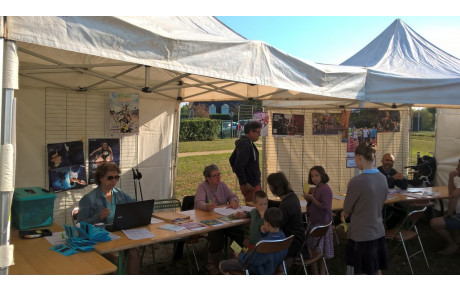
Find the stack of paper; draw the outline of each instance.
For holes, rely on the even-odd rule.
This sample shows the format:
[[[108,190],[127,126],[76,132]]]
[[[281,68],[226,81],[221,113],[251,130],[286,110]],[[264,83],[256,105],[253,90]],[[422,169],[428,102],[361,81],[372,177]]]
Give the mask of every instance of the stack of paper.
[[[176,232],[179,231],[187,229],[183,226],[176,225],[172,224],[165,224],[158,227],[159,228],[167,230]]]
[[[224,223],[216,219],[212,219],[208,220],[203,220],[200,222],[209,226],[216,226],[224,224]]]
[[[180,225],[186,228],[186,229],[195,231],[198,230],[205,229],[207,228],[206,225],[200,223],[194,222],[187,222],[189,223],[184,223]]]
[[[129,239],[134,240],[138,240],[148,238],[152,238],[156,236],[146,228],[139,228],[141,229],[133,228],[135,229],[130,229],[122,230],[122,231]]]

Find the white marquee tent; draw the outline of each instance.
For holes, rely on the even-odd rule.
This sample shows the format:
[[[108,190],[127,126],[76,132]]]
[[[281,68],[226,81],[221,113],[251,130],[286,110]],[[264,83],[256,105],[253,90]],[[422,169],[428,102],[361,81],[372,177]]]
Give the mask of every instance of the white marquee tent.
[[[400,20],[396,20],[372,42],[341,65],[368,67],[365,89],[366,100],[370,102],[388,102],[390,97],[393,102],[411,104],[415,106],[440,107],[453,107],[457,108],[460,103],[460,60],[440,49],[425,39]],[[436,175],[436,181],[441,185],[446,185],[449,171],[455,168],[460,156],[458,145],[460,141],[455,126],[458,121],[458,110],[450,109],[440,109],[437,113],[435,153],[438,164],[438,169]]]
[[[15,187],[39,186],[47,188],[47,172],[46,145],[51,143],[82,140],[85,146],[88,138],[109,138],[110,134],[107,125],[109,119],[108,98],[110,92],[140,94],[140,134],[121,137],[121,188],[132,195],[133,191],[130,169],[137,166],[143,174],[144,199],[170,197],[174,187],[179,105],[181,101],[195,101],[260,99],[325,100],[338,98],[355,99],[361,96],[365,78],[365,70],[361,68],[320,65],[297,59],[259,41],[248,41],[212,17],[35,17],[5,16],[0,19],[2,62],[1,155],[0,187],[2,216],[0,222],[2,236],[1,245],[6,244],[4,234],[8,228],[9,204]],[[87,187],[82,191],[69,191],[59,194],[55,204],[55,220],[61,224],[70,220],[70,210],[91,187]]]
[[[183,101],[241,100],[247,99],[270,100],[284,104],[301,101],[320,102],[320,107],[330,101],[335,109],[339,104],[347,106],[364,101],[368,102],[428,104],[460,104],[459,100],[446,89],[458,90],[458,70],[440,69],[434,80],[418,83],[420,78],[429,74],[413,76],[397,74],[389,69],[365,68],[366,64],[349,63],[354,66],[323,65],[300,60],[262,42],[246,40],[213,17],[31,17],[10,16],[1,18],[2,79],[0,175],[1,212],[0,227],[2,248],[6,243],[4,233],[8,226],[9,202],[15,187],[47,186],[46,143],[82,140],[86,146],[87,138],[106,138],[111,136],[106,125],[109,119],[108,98],[110,92],[140,94],[140,127],[138,135],[121,137],[122,158],[121,163],[122,172],[121,187],[128,193],[133,194],[132,178],[129,172],[132,167],[138,167],[143,174],[144,198],[164,198],[172,195],[175,172],[179,104]],[[55,211],[58,224],[70,219],[69,209],[91,188],[84,191],[70,191],[56,198]],[[426,55],[416,55],[418,59],[434,61]],[[425,90],[433,93],[429,98],[420,97]],[[439,100],[433,101],[433,94],[442,91]],[[386,86],[368,88],[378,81]],[[435,50],[429,55],[440,53]]]
[[[403,172],[403,167],[409,163],[410,106],[445,107],[457,108],[460,103],[460,60],[441,50],[418,34],[402,21],[397,19],[391,25],[359,52],[341,64],[366,69],[366,80],[362,93],[354,100],[342,100],[310,101],[296,100],[292,101],[268,100],[263,102],[269,113],[305,114],[305,136],[300,140],[268,137],[266,154],[270,156],[267,166],[269,172],[280,170],[293,174],[289,179],[300,191],[305,178],[305,170],[316,164],[321,164],[331,169],[332,174],[343,181],[331,186],[337,190],[343,191],[347,180],[355,173],[339,168],[344,166],[336,161],[344,160],[345,145],[340,143],[340,137],[324,136],[314,136],[307,131],[311,128],[311,114],[320,110],[331,113],[338,113],[344,108],[362,107],[367,108],[375,107],[392,111],[392,105],[401,112],[401,133],[384,133],[379,136],[377,161],[379,162],[381,153],[390,152],[395,154],[397,163],[394,167]],[[438,124],[449,125],[442,129],[442,140],[438,139],[439,128],[437,129],[436,154],[438,161],[438,170],[436,179],[445,184],[448,170],[452,169],[458,160],[458,133],[450,133],[458,113],[446,110],[437,112]]]

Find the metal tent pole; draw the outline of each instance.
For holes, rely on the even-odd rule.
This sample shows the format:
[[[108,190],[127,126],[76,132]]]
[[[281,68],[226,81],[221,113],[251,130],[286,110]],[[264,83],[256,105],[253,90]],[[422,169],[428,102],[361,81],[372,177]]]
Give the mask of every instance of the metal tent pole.
[[[0,85],[1,89],[0,116],[0,177],[0,275],[7,275],[9,266],[13,264],[13,247],[10,243],[10,213],[14,189],[15,167],[15,155],[14,151],[15,145],[15,110],[14,89],[17,89],[18,67],[17,47],[16,43],[0,38],[0,69]],[[0,20],[0,25],[3,29],[5,17]]]

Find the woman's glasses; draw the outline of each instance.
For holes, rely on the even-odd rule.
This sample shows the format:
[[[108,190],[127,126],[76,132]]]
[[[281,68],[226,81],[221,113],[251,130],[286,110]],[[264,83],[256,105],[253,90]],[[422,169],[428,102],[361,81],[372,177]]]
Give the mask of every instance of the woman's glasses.
[[[211,178],[220,177],[221,175],[221,173],[218,173],[210,176]]]
[[[106,177],[108,181],[112,181],[114,179],[117,181],[119,181],[120,177],[119,175],[115,176],[108,176]]]

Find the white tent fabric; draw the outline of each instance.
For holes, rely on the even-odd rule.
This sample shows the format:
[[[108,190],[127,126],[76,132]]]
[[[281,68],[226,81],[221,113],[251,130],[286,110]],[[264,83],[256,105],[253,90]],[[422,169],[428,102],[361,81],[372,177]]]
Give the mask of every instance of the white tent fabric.
[[[19,58],[19,65],[12,59],[7,62],[12,68],[3,72],[7,84],[16,84],[14,94],[17,98],[18,134],[15,187],[48,186],[46,151],[46,144],[70,141],[83,140],[85,149],[88,138],[110,138],[111,134],[105,125],[108,119],[107,100],[110,92],[139,94],[141,124],[138,136],[121,136],[122,158],[122,178],[119,184],[123,190],[133,196],[134,189],[130,173],[131,167],[138,167],[143,174],[144,198],[165,198],[173,194],[174,185],[179,103],[183,101],[264,99],[295,100],[353,100],[362,95],[366,72],[362,68],[316,64],[300,60],[262,42],[246,40],[213,17],[102,17],[9,16],[0,18],[0,26],[6,43],[11,43],[15,57]],[[57,223],[64,223],[69,217],[68,212],[91,187],[86,187],[84,191],[69,191],[56,199]]]
[[[459,95],[460,89],[460,60],[438,48],[418,34],[402,21],[397,19],[384,31],[364,48],[343,63],[341,65],[364,67],[368,69],[366,81],[364,102],[392,102],[418,105],[423,104],[429,105],[443,104],[460,105]]]
[[[60,75],[51,73],[50,61],[54,63],[53,70],[58,66],[64,68],[89,70],[96,79],[95,73],[103,74],[112,72],[100,66],[109,60],[113,69],[113,60],[152,67],[150,75],[156,79],[147,80],[147,87],[171,97],[178,97],[177,90],[181,89],[180,96],[187,101],[203,101],[207,100],[252,98],[259,99],[301,99],[329,97],[355,99],[362,93],[365,77],[365,70],[361,68],[329,65],[322,65],[300,60],[259,41],[248,41],[229,29],[213,17],[8,17],[6,23],[7,39],[18,41],[23,62],[37,65],[36,54],[50,59],[46,62],[32,68],[25,68],[28,74],[37,73],[30,70],[47,70],[47,80],[63,86],[86,88],[87,84],[68,83]],[[136,69],[117,78],[120,82],[141,89],[145,84],[131,84],[135,78],[142,79],[145,75],[143,70]],[[170,80],[178,76],[182,82],[180,86]],[[96,89],[106,89],[108,84],[103,84]],[[89,63],[98,66],[88,67]],[[180,75],[185,73],[194,75]],[[253,85],[260,85],[253,89]],[[163,82],[169,82],[160,86]]]
[[[353,66],[366,70],[366,76],[365,85],[356,100],[329,100],[325,102],[319,101],[296,101],[296,107],[320,108],[357,107],[362,102],[366,102],[365,107],[388,106],[395,102],[398,106],[404,104],[423,107],[438,107],[443,106],[456,107],[460,106],[460,60],[436,47],[413,30],[398,18],[385,30],[365,47],[340,65],[347,66]],[[264,101],[264,106],[276,108],[292,108],[293,103],[276,100]]]

